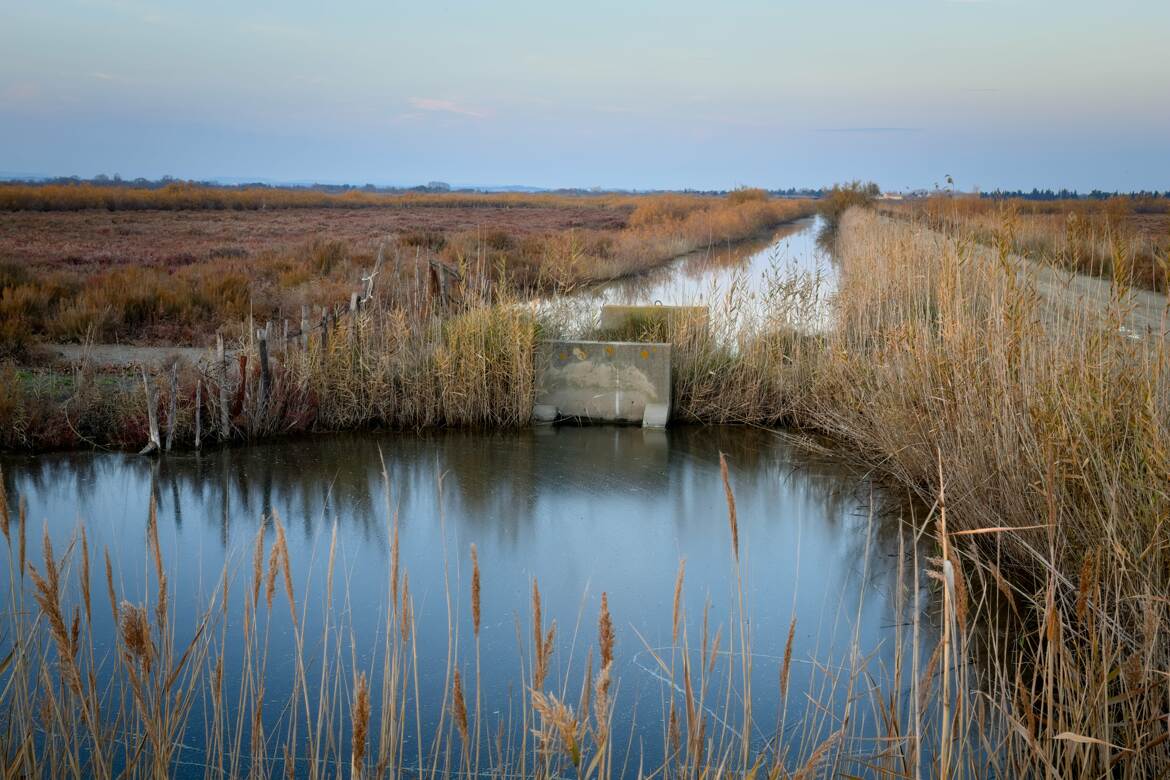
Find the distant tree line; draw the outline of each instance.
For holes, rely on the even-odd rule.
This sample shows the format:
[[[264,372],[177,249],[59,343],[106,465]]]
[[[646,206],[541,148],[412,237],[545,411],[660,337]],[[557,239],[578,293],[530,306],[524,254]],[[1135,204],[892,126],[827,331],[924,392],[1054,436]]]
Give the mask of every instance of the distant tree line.
[[[455,187],[441,180],[413,186],[376,185],[370,182],[362,185],[315,183],[227,182],[212,180],[182,179],[167,175],[156,179],[143,178],[125,179],[116,173],[112,175],[100,174],[88,179],[80,176],[56,177],[13,177],[0,181],[2,183],[42,186],[88,185],[115,188],[159,190],[178,185],[227,190],[297,190],[330,194],[342,194],[355,191],[380,194],[494,193],[499,192],[532,193],[573,196],[612,194],[633,195],[679,194],[720,197],[728,195],[733,189],[629,189],[623,188],[581,187],[548,188],[523,186],[503,187]],[[824,195],[824,188],[790,187],[763,190],[771,197],[818,198]]]
[[[981,197],[987,199],[1017,199],[1039,201],[1078,200],[1106,200],[1113,197],[1148,198],[1170,198],[1170,190],[1162,191],[1133,191],[1129,192],[1094,190],[1083,194],[1076,190],[1062,189],[1058,190],[1034,188],[1030,191],[1020,190],[998,190],[980,193]]]

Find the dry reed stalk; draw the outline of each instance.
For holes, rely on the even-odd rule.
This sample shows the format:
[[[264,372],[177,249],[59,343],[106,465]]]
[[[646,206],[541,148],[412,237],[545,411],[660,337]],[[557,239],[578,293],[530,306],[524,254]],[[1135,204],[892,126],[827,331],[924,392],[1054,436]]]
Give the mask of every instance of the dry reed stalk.
[[[470,550],[472,565],[471,602],[473,622],[473,629],[475,637],[478,638],[480,630],[481,616],[481,593],[480,572],[476,546],[472,544]]]
[[[370,717],[371,713],[368,678],[365,673],[355,674],[353,703],[351,714],[352,733],[351,746],[351,776],[356,779],[360,778],[364,775],[365,759],[368,745]]]
[[[26,563],[27,527],[27,522],[26,518],[27,514],[26,503],[22,496],[18,505],[18,569],[22,582],[25,575]]]
[[[675,582],[672,611],[672,644],[677,645],[678,641],[680,610],[683,585],[685,574],[685,559],[680,560]]]
[[[0,468],[0,530],[3,534],[7,545],[11,546],[11,542],[9,525],[10,521],[7,491],[4,478],[3,468]]]
[[[411,636],[411,630],[413,625],[412,604],[409,585],[409,574],[404,572],[402,582],[400,617],[399,623],[400,633],[403,643],[408,642]]]
[[[252,566],[253,571],[252,586],[252,605],[254,609],[258,607],[264,568],[263,564],[264,546],[265,524],[261,523],[257,533],[256,539],[254,544]]]
[[[739,539],[737,515],[734,497],[730,484],[726,455],[720,451],[720,468],[728,509],[728,518],[731,535],[732,549],[735,560],[739,561]]]

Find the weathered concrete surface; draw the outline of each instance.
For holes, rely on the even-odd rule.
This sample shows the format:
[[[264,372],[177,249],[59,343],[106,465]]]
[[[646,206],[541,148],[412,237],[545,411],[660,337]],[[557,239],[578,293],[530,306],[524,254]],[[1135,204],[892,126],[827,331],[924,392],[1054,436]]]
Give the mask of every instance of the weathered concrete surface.
[[[670,344],[659,343],[599,342],[593,341],[549,341],[538,344],[536,358],[536,393],[534,415],[540,422],[563,418],[580,418],[592,421],[640,423],[648,427],[664,427],[668,421],[671,401]]]
[[[662,323],[668,327],[672,327],[677,323],[697,323],[705,327],[708,319],[708,308],[703,306],[626,305],[606,304],[601,307],[600,328],[609,331],[621,329],[632,321],[648,323]]]

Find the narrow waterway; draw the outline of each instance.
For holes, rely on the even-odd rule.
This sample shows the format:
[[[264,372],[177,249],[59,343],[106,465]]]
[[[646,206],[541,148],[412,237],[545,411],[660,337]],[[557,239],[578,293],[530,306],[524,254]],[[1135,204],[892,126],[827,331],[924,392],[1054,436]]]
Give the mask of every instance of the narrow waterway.
[[[543,625],[558,627],[546,688],[576,703],[589,654],[597,664],[596,628],[601,594],[606,593],[616,633],[614,742],[618,777],[656,766],[668,751],[667,713],[683,706],[685,691],[663,670],[663,657],[703,667],[704,646],[712,672],[704,712],[711,731],[729,739],[746,728],[755,752],[819,744],[843,725],[831,713],[895,666],[899,637],[916,600],[899,589],[908,543],[898,537],[900,506],[856,473],[797,449],[777,434],[746,428],[547,427],[508,433],[433,432],[325,436],[151,459],[108,452],[0,458],[11,511],[24,502],[35,541],[43,524],[59,554],[83,525],[91,551],[109,551],[118,598],[149,603],[151,589],[146,528],[154,500],[180,647],[226,571],[236,572],[224,642],[227,691],[239,690],[244,638],[241,610],[251,586],[251,553],[259,529],[284,523],[306,661],[311,668],[334,641],[349,681],[354,667],[367,671],[379,691],[386,633],[395,629],[389,594],[394,522],[413,603],[416,677],[402,694],[407,711],[418,714],[404,734],[407,757],[423,753],[441,724],[455,667],[482,698],[484,739],[513,756],[527,744],[520,714],[533,671],[532,590],[539,583]],[[778,266],[832,276],[816,241],[816,221],[806,219],[764,244],[685,257],[647,279],[617,282],[594,293],[608,301],[692,303],[691,294],[742,283],[759,292]],[[297,639],[284,606],[276,607],[268,633],[264,717],[278,730],[297,664]],[[208,723],[196,708],[182,740],[180,776],[204,777]],[[482,574],[482,622],[477,656],[471,621],[470,550],[475,545]],[[114,652],[116,629],[106,605],[93,611],[98,654]],[[726,453],[737,516],[737,565],[719,454]],[[882,734],[871,709],[858,707],[851,728],[865,738]],[[681,638],[675,643],[676,572],[685,560]],[[742,720],[743,658],[750,658],[751,723]],[[778,685],[791,627],[791,683],[782,697]]]

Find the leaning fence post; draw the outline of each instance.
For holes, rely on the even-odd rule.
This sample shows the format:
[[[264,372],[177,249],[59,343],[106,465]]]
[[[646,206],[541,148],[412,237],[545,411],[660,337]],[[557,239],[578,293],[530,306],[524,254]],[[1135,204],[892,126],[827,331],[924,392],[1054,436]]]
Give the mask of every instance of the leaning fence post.
[[[157,399],[154,393],[144,364],[141,369],[146,396],[149,432],[149,441],[139,454],[146,454],[160,450],[161,442],[157,414]]]
[[[177,361],[171,365],[170,385],[169,388],[170,392],[167,427],[166,444],[165,449],[169,452],[172,448],[176,424],[177,412],[177,398],[178,392],[177,369]]]
[[[220,416],[220,436],[223,441],[230,439],[231,432],[230,415],[227,385],[228,373],[224,342],[222,334],[217,334],[217,356]]]
[[[301,306],[301,345],[302,349],[307,350],[309,346],[309,335],[310,325],[309,320],[310,312],[310,308],[307,304]]]

